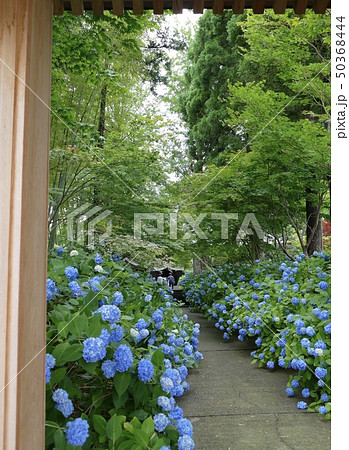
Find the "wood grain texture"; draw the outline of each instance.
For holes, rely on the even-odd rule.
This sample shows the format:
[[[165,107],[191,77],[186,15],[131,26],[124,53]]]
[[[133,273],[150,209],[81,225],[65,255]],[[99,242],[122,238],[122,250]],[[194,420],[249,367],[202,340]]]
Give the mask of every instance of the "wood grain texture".
[[[154,14],[160,15],[163,14],[164,8],[163,0],[153,0],[153,8]]]
[[[234,14],[242,14],[244,13],[245,5],[245,0],[233,0],[233,7],[232,7]]]
[[[63,0],[53,0],[53,11],[54,15],[62,15],[64,11],[64,9]]]
[[[328,3],[328,0],[315,0],[314,6],[313,8],[315,12],[315,13],[320,14],[324,14],[326,11]]]
[[[173,0],[173,13],[176,14],[182,14],[183,10],[183,0]]]
[[[204,9],[204,0],[194,0],[193,5],[193,10],[194,14],[202,14]]]
[[[307,6],[308,0],[295,0],[295,3],[294,10],[296,14],[300,15],[304,14],[307,8]]]
[[[253,0],[252,3],[252,9],[254,14],[262,14],[264,13],[265,5],[265,0]]]
[[[134,14],[138,15],[142,15],[144,13],[143,0],[133,0],[133,10]]]
[[[124,1],[122,0],[112,0],[113,12],[116,15],[123,15],[124,13]]]
[[[214,0],[213,3],[213,13],[216,14],[222,14],[224,10],[224,0]]]
[[[82,15],[84,11],[83,2],[83,0],[70,0],[72,12],[73,15]]]
[[[274,0],[273,7],[273,11],[274,9],[275,14],[284,14],[286,9],[287,4],[287,0]]]
[[[52,26],[53,2],[44,0],[16,0],[8,1],[0,0],[0,54],[3,62],[0,61],[0,121],[1,125],[0,142],[1,153],[0,176],[0,250],[3,262],[0,274],[0,330],[1,335],[0,356],[0,444],[1,450],[27,449],[44,450],[45,386],[45,350],[46,296],[46,259],[48,191],[48,168],[50,115],[47,106],[50,101],[50,90]]]
[[[92,2],[92,6],[93,14],[97,16],[99,16],[103,15],[104,11],[104,5],[103,0],[91,0]]]

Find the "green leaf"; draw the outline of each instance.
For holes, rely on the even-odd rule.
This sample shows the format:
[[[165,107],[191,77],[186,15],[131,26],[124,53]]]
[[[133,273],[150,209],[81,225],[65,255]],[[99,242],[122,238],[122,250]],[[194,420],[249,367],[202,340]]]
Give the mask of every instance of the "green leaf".
[[[151,361],[156,367],[160,367],[163,363],[164,359],[164,353],[159,349],[157,350],[156,350],[152,356]]]
[[[57,429],[54,434],[54,439],[55,449],[58,450],[64,450],[66,447],[66,441],[63,430],[59,429]]]
[[[134,434],[138,443],[143,447],[148,448],[149,438],[145,432],[141,430],[137,429],[135,429],[134,432]]]
[[[117,392],[120,397],[125,391],[126,391],[130,384],[131,380],[131,376],[128,372],[125,372],[121,373],[116,373],[114,377],[114,385]]]
[[[67,349],[64,353],[64,357],[67,362],[76,361],[82,357],[83,349],[81,344],[72,344],[74,345],[70,345],[69,349]]]
[[[98,364],[96,363],[87,363],[82,357],[79,362],[80,366],[84,369],[89,373],[91,374],[95,374],[96,370],[98,366]]]
[[[118,445],[118,450],[130,450],[135,443],[135,441],[133,440],[127,440]]]
[[[149,438],[154,432],[154,424],[153,419],[150,415],[142,424],[142,429],[146,434]]]
[[[106,429],[107,423],[105,419],[100,415],[93,415],[93,424],[96,432],[103,436],[104,435],[106,434]]]
[[[56,361],[56,366],[60,366],[66,363],[65,355],[68,350],[70,346],[71,345],[67,342],[63,342],[63,343],[58,344],[53,351],[52,354]]]
[[[61,381],[65,376],[66,372],[66,368],[59,368],[51,372],[51,378],[50,382],[53,384],[55,384]]]
[[[121,436],[122,430],[122,424],[125,422],[126,418],[125,416],[118,416],[115,414],[109,420],[106,426],[106,433],[109,438],[115,443],[117,439]]]

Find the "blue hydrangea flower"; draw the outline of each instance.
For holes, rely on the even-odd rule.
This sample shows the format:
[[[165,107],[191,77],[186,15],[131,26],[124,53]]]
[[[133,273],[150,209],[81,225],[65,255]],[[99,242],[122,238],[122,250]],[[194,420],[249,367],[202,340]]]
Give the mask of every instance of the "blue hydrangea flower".
[[[326,343],[322,340],[318,340],[314,345],[315,350],[316,348],[320,349],[325,350],[327,347]]]
[[[109,336],[110,342],[119,342],[122,340],[124,332],[122,326],[118,325],[110,332],[110,338]]]
[[[163,318],[163,312],[159,309],[157,309],[152,315],[153,320],[158,323],[161,322],[162,322]]]
[[[51,354],[47,353],[45,357],[45,382],[47,383],[50,381],[51,377],[51,369],[53,369],[55,365],[55,359]]]
[[[60,388],[55,391],[52,396],[52,400],[56,403],[63,403],[69,399],[68,393],[63,389]]]
[[[321,395],[321,400],[324,402],[328,402],[329,398],[328,394],[326,393],[325,393]]]
[[[193,349],[192,345],[187,342],[184,346],[184,353],[189,356],[192,354],[193,350]]]
[[[180,436],[178,440],[178,450],[193,450],[195,446],[195,444],[193,440],[190,436],[186,435],[182,435],[184,436]]]
[[[116,372],[116,365],[115,361],[109,360],[107,360],[102,363],[102,369],[103,373],[106,378],[113,378]]]
[[[267,363],[267,367],[270,369],[274,369],[274,362],[272,361],[268,361]]]
[[[108,330],[104,329],[103,328],[99,337],[101,339],[102,339],[106,347],[109,344],[110,340],[110,334]]]
[[[67,266],[65,269],[65,274],[69,281],[72,281],[76,279],[79,275],[78,269],[75,269],[77,268],[71,266]]]
[[[299,381],[297,379],[293,379],[291,382],[291,386],[294,388],[297,388],[299,385]]]
[[[119,308],[115,305],[103,305],[96,311],[95,312],[96,314],[100,313],[102,318],[102,320],[112,323],[118,322],[121,316],[121,312]]]
[[[96,362],[103,359],[106,355],[106,349],[104,341],[100,338],[93,338],[93,337],[85,340],[83,343],[84,348],[83,349],[83,358],[84,358],[86,362]]]
[[[53,296],[58,290],[54,281],[49,278],[48,277],[46,285],[47,303],[51,300]]]
[[[98,253],[97,252],[94,258],[95,263],[97,264],[101,264],[103,263],[103,259],[101,255]]]
[[[61,412],[64,416],[66,418],[70,416],[73,412],[74,409],[72,401],[69,399],[68,394],[64,389],[58,389],[52,394],[52,399],[55,403],[55,408]]]
[[[116,291],[112,296],[112,305],[120,306],[122,304],[123,300],[123,295],[120,291]]]
[[[159,396],[157,400],[157,404],[161,407],[163,411],[170,411],[172,407],[171,404],[171,402],[169,398],[165,396]]]
[[[315,329],[314,331],[313,327],[309,326],[306,329],[306,334],[311,337],[315,335]]]
[[[168,418],[165,414],[161,413],[157,414],[156,414],[153,419],[154,421],[154,425],[155,429],[159,432],[163,432],[167,426],[169,422]]]
[[[138,377],[141,381],[145,383],[149,381],[152,377],[154,373],[154,367],[152,363],[147,359],[144,358],[140,360],[138,367]]]
[[[153,295],[150,294],[146,295],[144,300],[147,304],[148,303],[152,300],[152,296]]]
[[[61,255],[64,251],[62,247],[58,247],[60,248],[57,248],[56,253],[59,255]]]
[[[193,434],[193,428],[191,423],[188,419],[182,418],[184,419],[179,419],[177,422],[177,429],[180,435],[181,436],[185,435],[189,435],[191,438]]]
[[[180,375],[180,378],[182,382],[185,380],[188,374],[188,370],[186,366],[182,365],[183,366],[178,367],[178,369],[177,369]]]
[[[310,390],[308,388],[304,388],[301,393],[303,394],[301,395],[305,398],[308,398],[310,395]]]
[[[331,334],[331,322],[327,324],[324,328],[325,333],[327,334]]]
[[[68,418],[73,412],[74,411],[74,407],[72,401],[69,399],[61,403],[57,403],[55,404],[55,408],[61,412],[64,416],[66,418]]]
[[[297,408],[301,410],[302,410],[306,409],[308,405],[307,404],[307,403],[303,401],[299,401],[297,404]]]
[[[329,316],[329,312],[327,310],[323,310],[320,315],[320,319],[323,321],[327,320]]]
[[[124,344],[121,344],[116,350],[114,353],[114,359],[116,363],[116,370],[119,372],[125,372],[129,370],[133,363],[133,357],[131,349],[128,345]]]
[[[291,397],[292,396],[294,396],[294,390],[292,388],[288,387],[285,391],[287,395]]]
[[[100,286],[101,281],[101,277],[97,276],[95,276],[89,280],[89,283],[91,287],[94,292],[99,292],[101,289],[101,284]]]
[[[160,379],[160,383],[161,387],[164,392],[170,393],[172,388],[174,387],[174,384],[172,380],[168,377],[162,376]]]
[[[319,286],[319,288],[323,290],[327,290],[328,288],[328,283],[324,281],[320,281]]]
[[[320,406],[319,409],[319,413],[323,415],[327,413],[327,408],[324,406]]]
[[[284,359],[283,358],[279,358],[278,360],[278,364],[281,368],[285,368],[285,366],[286,364]]]
[[[327,369],[320,367],[316,367],[315,371],[315,375],[318,376],[316,377],[321,379],[324,378],[327,374]]]
[[[170,413],[170,418],[171,418],[175,420],[179,420],[183,418],[183,410],[178,406],[173,406]]]
[[[73,421],[67,422],[67,427],[65,431],[67,442],[72,445],[77,446],[82,446],[85,442],[89,435],[89,426],[87,420],[82,419],[78,418]]]
[[[310,342],[308,338],[302,338],[301,341],[301,346],[304,348],[309,348],[310,346]]]
[[[139,331],[148,327],[149,327],[149,323],[147,322],[142,318],[140,318],[135,325],[135,328]]]

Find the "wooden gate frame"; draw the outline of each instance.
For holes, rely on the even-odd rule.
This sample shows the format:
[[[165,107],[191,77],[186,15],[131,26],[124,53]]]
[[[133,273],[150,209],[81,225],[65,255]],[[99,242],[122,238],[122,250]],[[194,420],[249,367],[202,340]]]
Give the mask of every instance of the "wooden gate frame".
[[[51,76],[52,17],[53,13],[52,0],[0,0],[0,94],[0,256],[1,260],[0,285],[0,448],[4,450],[39,450],[44,448],[45,388],[45,363],[46,293],[45,289],[47,257],[46,246],[47,232],[48,177],[50,112],[48,107],[50,100]]]

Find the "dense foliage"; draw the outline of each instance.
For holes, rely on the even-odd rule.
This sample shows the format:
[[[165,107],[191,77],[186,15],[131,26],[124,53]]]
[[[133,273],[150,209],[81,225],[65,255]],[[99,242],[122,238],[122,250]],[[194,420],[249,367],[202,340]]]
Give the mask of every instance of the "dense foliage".
[[[185,380],[190,367],[196,367],[202,356],[196,349],[198,344],[199,324],[194,325],[181,311],[166,288],[144,274],[134,273],[116,254],[111,258],[106,255],[86,253],[83,249],[69,251],[60,248],[50,254],[47,285],[47,299],[48,303],[46,371],[47,395],[46,448],[60,450],[74,448],[92,449],[113,448],[131,450],[177,448],[181,450],[193,448],[192,426],[174,400],[190,387]]]
[[[216,212],[237,213],[243,217],[247,213],[254,213],[266,235],[263,241],[254,236],[245,235],[241,242],[245,248],[244,258],[256,259],[264,252],[271,255],[270,243],[290,256],[298,250],[308,255],[322,249],[321,219],[329,220],[330,196],[330,135],[329,131],[330,111],[330,15],[316,15],[310,11],[299,17],[289,10],[286,15],[275,15],[272,11],[261,15],[249,14],[237,17],[228,13],[218,17],[207,11],[200,20],[197,32],[189,49],[185,72],[179,92],[178,106],[188,127],[188,148],[194,173],[177,184],[176,191],[182,210],[195,213]],[[242,253],[232,246],[238,227],[232,225],[229,239],[223,242],[218,233],[207,242],[196,243],[192,248],[202,256],[225,254],[227,260],[241,260]]]
[[[279,367],[290,371],[290,378],[285,392],[289,396],[299,395],[298,408],[318,412],[330,419],[330,380],[331,370],[330,347],[331,324],[330,311],[330,263],[328,255],[315,253],[312,258],[306,259],[303,254],[293,262],[289,260],[274,262],[257,260],[255,264],[227,265],[204,271],[199,275],[188,274],[182,282],[185,290],[187,299],[194,310],[203,312],[206,317],[216,321],[216,327],[222,331],[224,340],[235,336],[241,341],[254,337],[257,348],[251,352],[253,362],[272,370]]]

